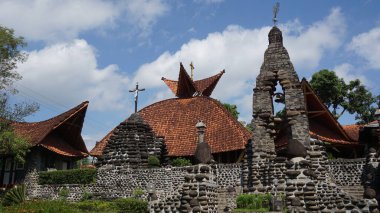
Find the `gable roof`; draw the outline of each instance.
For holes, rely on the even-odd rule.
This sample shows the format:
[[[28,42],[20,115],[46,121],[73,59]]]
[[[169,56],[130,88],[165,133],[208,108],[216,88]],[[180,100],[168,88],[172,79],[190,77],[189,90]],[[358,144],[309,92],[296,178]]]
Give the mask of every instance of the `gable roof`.
[[[41,146],[61,155],[73,157],[83,157],[88,155],[88,151],[81,135],[84,119],[88,105],[88,101],[85,101],[77,106],[61,114],[47,120],[39,122],[12,122],[11,125],[16,133],[17,134],[25,138],[32,146]],[[55,134],[61,133],[61,139]]]
[[[169,156],[193,156],[198,142],[195,124],[201,119],[207,126],[205,133],[205,140],[210,146],[213,153],[218,153],[245,149],[245,146],[251,138],[251,133],[239,122],[222,106],[220,102],[211,98],[203,96],[188,98],[178,98],[170,99],[158,102],[146,107],[139,111],[139,113],[146,123],[149,124],[157,136],[164,137]],[[102,155],[104,149],[114,129],[109,133],[91,150],[90,154],[94,156],[98,156]]]
[[[359,145],[358,140],[353,134],[349,135],[332,114],[315,93],[306,79],[302,79],[301,84],[303,91],[305,99],[306,111],[308,116],[309,124],[309,130],[310,136],[335,145],[354,145],[352,146]],[[276,142],[276,148],[279,149],[285,148],[287,144],[287,138],[286,134],[280,134]]]
[[[209,97],[212,93],[218,82],[221,77],[225,72],[224,70],[217,74],[208,78],[200,80],[194,81],[191,78],[186,71],[181,62],[180,64],[180,70],[179,74],[178,81],[170,80],[163,77],[161,78],[164,82],[176,96],[176,97],[183,98],[189,98],[195,96],[205,96]]]

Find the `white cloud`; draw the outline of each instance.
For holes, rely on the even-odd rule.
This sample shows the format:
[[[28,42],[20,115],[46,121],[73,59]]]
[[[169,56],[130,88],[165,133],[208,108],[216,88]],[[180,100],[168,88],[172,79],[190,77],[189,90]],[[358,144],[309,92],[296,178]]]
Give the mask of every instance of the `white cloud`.
[[[95,55],[95,50],[84,40],[75,40],[71,42],[55,44],[38,51],[33,51],[29,53],[28,60],[24,63],[19,65],[18,71],[24,77],[21,81],[17,83],[22,85],[19,90],[26,93],[29,88],[37,94],[44,94],[45,97],[51,100],[57,100],[57,96],[60,103],[65,106],[74,106],[85,100],[89,100],[91,109],[96,110],[102,110],[119,109],[125,106],[125,96],[128,92],[126,86],[129,81],[127,77],[119,73],[117,65],[110,65],[104,68],[98,67]]]
[[[123,14],[126,14],[128,23],[144,35],[148,35],[152,26],[158,18],[168,11],[168,7],[160,0],[129,0],[115,3],[111,1],[97,0],[57,0],[53,1],[47,0],[5,0],[0,2],[0,19],[3,25],[15,29],[16,32],[30,40],[45,41],[53,42],[77,38],[80,33],[87,30],[114,27],[118,19],[124,17]]]
[[[212,4],[216,3],[220,3],[224,1],[225,0],[194,0],[194,2],[199,3]]]
[[[367,78],[363,75],[354,71],[358,70],[351,64],[347,63],[343,63],[334,67],[333,69],[337,75],[339,77],[344,79],[347,84],[350,81],[358,79],[364,84],[368,86],[370,83]]]
[[[128,0],[121,4],[123,9],[124,7],[127,12],[127,16],[130,23],[136,26],[140,31],[140,36],[144,37],[148,36],[151,32],[152,25],[156,23],[158,18],[164,15],[169,9],[168,5],[164,4],[161,0]]]
[[[348,46],[348,49],[354,52],[358,55],[364,58],[367,62],[369,67],[375,69],[380,69],[380,27],[379,27],[371,29],[369,32],[362,33],[354,37]]]
[[[69,0],[59,0],[55,1],[43,0],[33,0],[29,1],[17,0],[6,0],[0,2],[0,19],[2,20],[2,24],[8,27],[14,28],[17,33],[24,36],[28,39],[33,40],[37,40],[54,41],[64,39],[69,39],[77,37],[80,32],[102,26],[112,24],[115,18],[118,14],[118,10],[115,10],[115,6],[109,2],[105,2],[100,0],[85,0],[81,1]]]
[[[285,45],[289,52],[290,56],[293,60],[298,71],[301,70],[312,70],[317,67],[321,59],[327,50],[334,50],[341,46],[346,27],[344,18],[339,8],[334,8],[328,16],[324,19],[315,23],[308,27],[301,26],[299,22],[293,22],[289,25],[285,25],[284,33],[289,33],[291,36],[285,36],[284,41]],[[291,34],[296,33],[296,36]]]
[[[194,39],[185,44],[175,53],[165,52],[154,61],[143,65],[137,70],[134,81],[138,81],[144,83],[144,87],[157,89],[161,92],[166,87],[160,79],[164,77],[171,79],[178,79],[179,62],[183,62],[184,66],[189,70],[188,64],[193,60],[195,67],[195,79],[199,79],[213,75],[224,69],[227,71],[222,78],[213,95],[214,98],[238,104],[239,109],[242,109],[242,115],[245,113],[250,113],[252,101],[238,101],[249,99],[247,94],[252,94],[252,90],[261,65],[263,61],[264,52],[268,44],[268,34],[270,27],[264,27],[256,29],[247,29],[234,25],[230,25],[222,32],[211,33],[203,40]],[[284,32],[284,39],[285,47],[289,50],[291,61],[294,63],[296,70],[302,76],[304,70],[312,70],[316,68],[326,51],[334,50],[341,45],[341,39],[344,34],[345,22],[342,14],[339,9],[333,9],[329,15],[323,20],[315,23],[310,26],[304,26],[294,23],[286,25]]]

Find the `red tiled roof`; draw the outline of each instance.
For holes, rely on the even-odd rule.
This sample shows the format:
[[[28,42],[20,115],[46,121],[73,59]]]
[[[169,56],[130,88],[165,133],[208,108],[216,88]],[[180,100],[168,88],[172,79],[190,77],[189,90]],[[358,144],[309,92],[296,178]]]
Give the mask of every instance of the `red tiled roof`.
[[[168,151],[168,156],[190,156],[194,154],[197,144],[197,135],[195,125],[201,119],[206,125],[205,140],[210,146],[213,153],[217,153],[244,149],[246,144],[251,137],[251,133],[244,127],[217,101],[211,98],[203,96],[182,99],[178,98],[161,101],[146,107],[139,112],[144,121],[150,125],[157,136],[164,136]],[[110,133],[98,143],[95,148],[91,151],[91,155],[99,156],[106,144],[111,133]]]
[[[187,73],[181,62],[180,67],[180,69],[178,81],[170,80],[163,77],[161,78],[164,82],[177,97],[182,98],[188,98],[193,97],[193,96],[196,92],[199,97],[200,95],[209,97],[212,93],[218,82],[221,77],[225,72],[224,70],[217,74],[208,78],[200,80],[194,81],[191,78]]]
[[[355,141],[359,141],[359,132],[361,127],[362,129],[363,125],[353,124],[352,125],[348,125],[342,126],[345,131],[351,139]]]
[[[71,156],[86,156],[88,152],[82,137],[81,136],[81,132],[83,124],[84,117],[88,106],[88,102],[86,101],[71,109],[59,115],[45,121],[28,123],[29,122],[13,122],[11,125],[14,129],[17,134],[25,138],[28,142],[34,146],[40,145],[50,150],[62,155]],[[59,128],[64,132],[64,137],[66,137],[69,144],[64,145],[60,143],[54,143],[50,140],[44,141],[54,130]]]
[[[67,143],[62,139],[62,137],[52,134],[49,134],[41,143],[40,145],[45,148],[58,154],[65,156],[70,157],[86,156],[89,154],[86,152],[81,152],[81,151],[74,148]]]
[[[95,147],[90,151],[90,155],[96,157],[101,156],[106,145],[107,145],[108,141],[108,140],[113,134],[114,129],[108,133],[102,140],[96,142]]]

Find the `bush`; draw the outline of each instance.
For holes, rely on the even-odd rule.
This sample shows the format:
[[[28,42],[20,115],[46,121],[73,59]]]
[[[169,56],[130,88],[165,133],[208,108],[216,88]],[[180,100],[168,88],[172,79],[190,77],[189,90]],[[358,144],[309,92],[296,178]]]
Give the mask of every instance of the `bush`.
[[[124,199],[118,199],[114,201],[115,204],[118,210],[118,212],[120,212],[125,213],[123,212],[132,213],[143,213],[148,212],[148,202],[146,201],[133,198],[126,198]]]
[[[178,157],[180,158],[174,158],[176,159],[172,160],[172,164],[171,162],[172,166],[178,167],[187,166],[188,166],[192,165],[191,161],[189,159]]]
[[[237,206],[237,208],[242,209],[247,209],[257,211],[268,211],[269,209],[269,205],[271,198],[271,194],[267,193],[265,194],[242,194],[238,196],[236,200]]]
[[[149,156],[148,159],[148,166],[151,167],[159,167],[160,165],[160,160],[155,156]]]
[[[75,203],[73,203],[74,207],[82,212],[116,212],[116,207],[112,202],[106,201],[100,201],[96,200],[98,201],[83,201]]]
[[[86,184],[95,183],[96,179],[96,169],[74,169],[70,170],[62,170],[54,171],[40,172],[39,175],[39,184]]]
[[[18,204],[25,202],[26,194],[25,186],[23,185],[19,186],[16,186],[5,193],[4,197],[2,202],[4,206],[6,206]]]
[[[133,192],[133,197],[136,198],[141,198],[144,193],[144,191],[140,188],[136,188]]]
[[[59,197],[66,199],[68,197],[69,193],[70,193],[68,188],[64,187],[60,189],[58,193]]]
[[[84,211],[72,207],[74,206],[67,202],[62,200],[52,201],[43,201],[39,200],[41,201],[33,201],[27,202],[20,204],[7,207],[0,207],[0,212],[15,213],[27,212],[30,213],[80,213]]]

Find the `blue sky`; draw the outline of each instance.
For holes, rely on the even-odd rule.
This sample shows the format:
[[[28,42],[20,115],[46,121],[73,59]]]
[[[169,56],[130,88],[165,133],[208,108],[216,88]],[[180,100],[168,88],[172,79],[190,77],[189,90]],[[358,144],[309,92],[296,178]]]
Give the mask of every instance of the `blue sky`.
[[[89,107],[84,126],[83,134],[89,149],[109,131],[133,112],[133,95],[127,92],[134,87],[136,82],[146,89],[140,96],[139,108],[173,96],[160,79],[164,77],[177,80],[180,61],[189,70],[189,63],[193,61],[195,68],[195,80],[213,75],[224,69],[226,70],[212,97],[237,105],[240,112],[240,119],[248,122],[251,118],[252,90],[262,62],[264,52],[267,46],[267,35],[272,25],[272,8],[276,1],[234,0],[137,0],[112,1],[90,0],[24,0],[0,0],[0,24],[15,29],[16,33],[25,37],[29,47],[25,49],[30,55],[25,63],[19,65],[18,71],[23,75],[23,79],[14,85],[21,91],[15,98],[40,103],[40,112],[27,118],[27,121],[40,121],[61,113],[86,100],[90,101]],[[380,94],[379,82],[380,60],[380,1],[371,0],[312,1],[298,0],[286,1],[281,0],[278,25],[283,32],[285,45],[300,78],[305,77],[309,79],[314,72],[324,68],[335,70],[339,76],[348,81],[357,78],[361,79],[374,94]],[[343,124],[354,123],[351,116],[345,116],[340,120]]]

